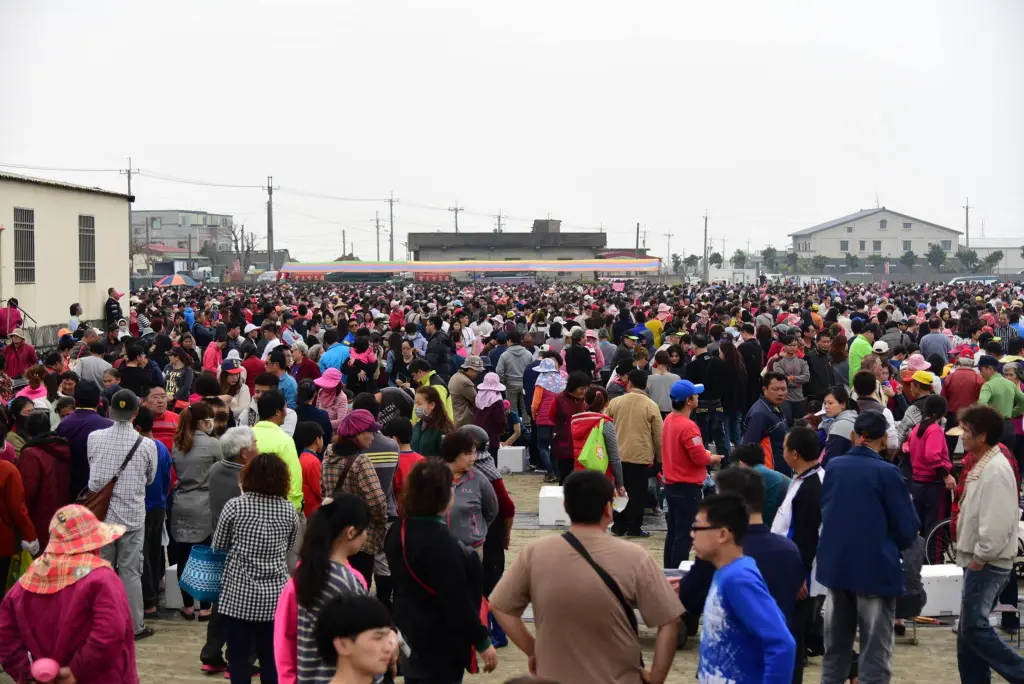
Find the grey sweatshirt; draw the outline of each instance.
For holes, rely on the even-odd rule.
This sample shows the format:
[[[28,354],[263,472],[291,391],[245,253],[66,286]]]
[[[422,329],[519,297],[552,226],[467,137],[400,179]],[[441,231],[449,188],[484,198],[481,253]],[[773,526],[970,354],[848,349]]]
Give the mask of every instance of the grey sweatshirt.
[[[243,464],[227,460],[220,460],[211,467],[209,473],[209,504],[213,529],[215,530],[224,505],[231,499],[241,495],[240,482],[240,476]]]
[[[511,345],[499,358],[495,371],[499,376],[501,382],[507,386],[523,387],[523,378],[525,370],[534,360],[532,353],[520,345]]]
[[[664,374],[654,373],[648,377],[647,393],[649,397],[659,405],[659,410],[663,413],[670,412],[672,409],[669,393],[674,383],[680,380],[679,376],[673,373],[666,373]]]
[[[486,477],[471,469],[455,482],[454,501],[448,514],[448,525],[453,538],[468,547],[474,549],[483,545],[490,525],[497,517],[498,503],[493,487]]]
[[[787,380],[787,386],[788,390],[787,401],[802,401],[804,398],[803,391],[803,387],[810,379],[809,367],[806,361],[797,357],[792,358],[780,357],[774,363],[772,369],[787,376],[794,376],[792,381]]]

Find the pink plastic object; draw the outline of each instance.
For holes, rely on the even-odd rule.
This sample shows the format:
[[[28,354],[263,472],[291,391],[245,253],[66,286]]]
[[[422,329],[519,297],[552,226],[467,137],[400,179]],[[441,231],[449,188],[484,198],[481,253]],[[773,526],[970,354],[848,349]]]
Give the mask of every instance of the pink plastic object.
[[[55,660],[47,658],[42,658],[34,661],[31,667],[31,674],[34,679],[41,683],[52,682],[57,678],[60,670],[60,665]]]

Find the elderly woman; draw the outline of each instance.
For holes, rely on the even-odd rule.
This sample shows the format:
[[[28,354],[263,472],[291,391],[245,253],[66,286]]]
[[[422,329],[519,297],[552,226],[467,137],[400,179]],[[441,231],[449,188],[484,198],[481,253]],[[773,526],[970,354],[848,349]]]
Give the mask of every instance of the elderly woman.
[[[18,682],[28,681],[30,673],[30,655],[53,658],[61,668],[57,682],[73,681],[82,684],[133,684],[138,683],[132,619],[124,586],[109,563],[101,559],[98,551],[123,536],[125,527],[101,523],[90,510],[78,505],[69,505],[58,510],[49,526],[49,542],[44,553],[31,564],[0,605],[0,666]]]
[[[319,389],[316,398],[316,406],[327,411],[333,428],[336,432],[342,421],[349,412],[348,399],[342,384],[342,373],[336,368],[327,368],[321,377],[313,381]]]
[[[290,373],[297,383],[301,382],[306,379],[315,380],[319,378],[321,374],[318,364],[308,357],[308,346],[303,341],[297,341],[291,345],[292,359],[292,364],[289,370]]]

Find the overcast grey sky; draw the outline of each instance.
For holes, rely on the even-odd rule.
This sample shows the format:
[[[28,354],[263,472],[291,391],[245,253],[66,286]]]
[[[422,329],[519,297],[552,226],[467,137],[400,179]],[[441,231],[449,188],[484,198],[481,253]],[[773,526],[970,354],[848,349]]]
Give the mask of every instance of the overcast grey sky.
[[[452,230],[452,213],[411,207],[461,205],[460,230],[492,230],[500,206],[513,232],[548,214],[574,229],[603,225],[612,246],[632,247],[635,222],[645,224],[653,253],[665,254],[667,232],[673,232],[672,252],[697,251],[705,208],[716,248],[783,247],[791,231],[880,203],[919,218],[962,229],[964,197],[970,195],[973,227],[985,222],[986,236],[1024,236],[1024,4],[1018,0],[864,0],[854,3],[747,0],[724,3],[530,0],[510,3],[456,1],[328,2],[188,2],[0,0],[0,162],[71,168],[125,168],[129,154],[136,168],[193,179],[260,186],[270,174],[278,186],[347,197],[396,197],[396,241],[415,230]],[[374,258],[373,211],[387,215],[387,203],[324,200],[275,192],[275,242],[305,260],[332,259],[340,253],[342,223],[360,258]],[[233,215],[260,236],[265,234],[265,192],[170,183],[143,176],[135,179],[136,208],[192,208]],[[23,172],[104,187],[124,188],[124,178],[114,173]]]

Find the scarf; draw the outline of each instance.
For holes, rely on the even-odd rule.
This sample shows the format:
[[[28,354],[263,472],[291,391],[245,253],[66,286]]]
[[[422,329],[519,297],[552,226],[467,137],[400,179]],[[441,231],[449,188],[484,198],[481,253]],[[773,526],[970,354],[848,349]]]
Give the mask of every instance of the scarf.
[[[494,461],[488,451],[478,451],[476,455],[476,459],[472,467],[486,477],[489,482],[493,482],[497,480],[501,479],[501,475],[494,464]]]
[[[981,462],[974,453],[966,453],[961,462],[961,472],[955,487],[951,511],[951,531],[953,540],[956,540],[958,517],[959,519],[960,506],[968,480],[977,479],[980,475],[980,468],[972,478],[970,474],[975,473],[975,466]],[[1021,479],[1016,460],[1004,445],[998,444],[980,459],[987,463],[994,450],[999,450],[1007,459],[1013,469],[1019,492]]]
[[[535,385],[556,394],[564,390],[566,385],[566,378],[557,372],[548,372],[540,373]]]
[[[476,396],[475,403],[477,408],[482,410],[487,408],[499,401],[502,401],[502,396],[501,392],[494,390],[479,390]]]
[[[55,554],[45,552],[34,560],[19,582],[26,591],[37,594],[54,594],[72,585],[84,578],[93,571],[100,568],[112,568],[111,564],[103,560],[96,553],[88,552],[73,554]]]

